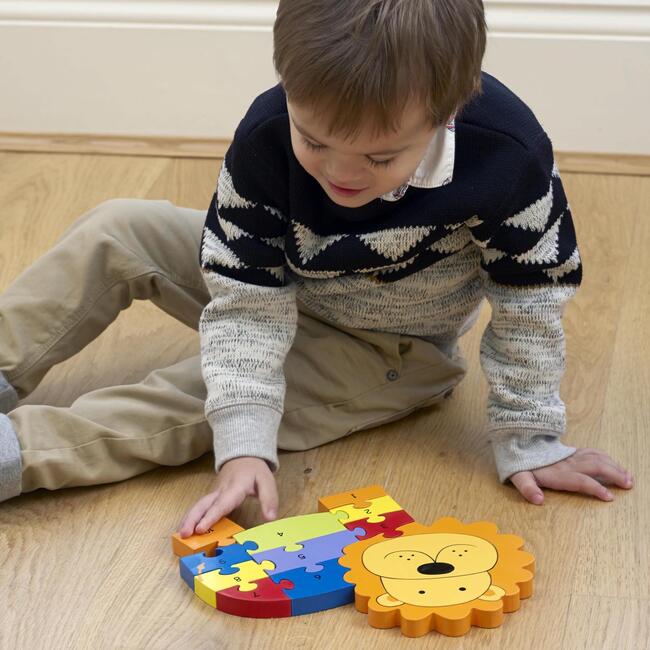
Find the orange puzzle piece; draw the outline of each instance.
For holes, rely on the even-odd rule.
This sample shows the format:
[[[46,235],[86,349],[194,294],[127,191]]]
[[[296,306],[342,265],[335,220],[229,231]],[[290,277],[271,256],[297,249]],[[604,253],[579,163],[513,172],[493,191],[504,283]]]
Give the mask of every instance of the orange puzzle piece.
[[[201,552],[205,552],[209,555],[218,547],[229,545],[234,543],[233,535],[245,529],[227,518],[223,518],[215,524],[204,534],[196,534],[182,539],[179,534],[175,533],[171,535],[173,553],[178,556],[184,556]]]

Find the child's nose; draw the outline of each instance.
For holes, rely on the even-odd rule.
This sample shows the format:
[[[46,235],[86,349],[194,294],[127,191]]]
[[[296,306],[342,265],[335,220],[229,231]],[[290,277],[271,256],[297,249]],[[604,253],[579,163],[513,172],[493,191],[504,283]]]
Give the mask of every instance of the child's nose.
[[[362,187],[363,183],[360,177],[362,174],[358,161],[343,161],[339,160],[336,164],[332,164],[328,172],[328,177],[339,186],[339,182],[334,181],[340,181],[342,187]]]

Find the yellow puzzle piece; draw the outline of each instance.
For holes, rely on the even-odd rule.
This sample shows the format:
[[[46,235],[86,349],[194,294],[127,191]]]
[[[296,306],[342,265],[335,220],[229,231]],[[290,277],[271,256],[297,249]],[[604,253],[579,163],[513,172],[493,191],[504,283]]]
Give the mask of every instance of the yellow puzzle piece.
[[[252,591],[256,589],[255,581],[269,577],[266,571],[272,570],[276,567],[273,562],[266,560],[260,563],[252,560],[233,565],[238,569],[237,573],[222,575],[219,570],[212,571],[202,574],[196,575],[194,579],[194,590],[197,596],[216,609],[216,592],[235,586],[239,587],[240,591]]]
[[[353,505],[349,505],[337,506],[330,511],[333,512],[344,512],[348,517],[344,520],[345,524],[355,521],[367,519],[368,523],[379,523],[385,520],[384,514],[401,510],[403,509],[394,499],[387,495],[376,498],[369,499],[370,505],[366,508],[358,508]]]

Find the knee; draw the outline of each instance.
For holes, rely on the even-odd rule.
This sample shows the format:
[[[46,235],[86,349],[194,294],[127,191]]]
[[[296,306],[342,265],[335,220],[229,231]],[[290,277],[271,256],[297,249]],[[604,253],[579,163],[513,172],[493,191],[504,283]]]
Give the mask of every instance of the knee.
[[[137,239],[140,233],[145,234],[151,231],[151,226],[154,222],[159,229],[166,219],[174,219],[172,205],[167,200],[157,200],[122,198],[105,200],[81,216],[70,228],[69,233],[89,235],[97,242],[105,237],[120,240],[128,240]]]
[[[170,202],[127,198],[113,198],[98,204],[79,217],[62,236],[60,241],[67,240],[67,250],[72,256],[82,251],[93,258],[95,266],[111,277],[121,278],[126,274],[132,274],[157,265],[152,260],[152,247],[155,251],[156,244],[151,242],[156,233],[169,231],[167,220],[172,218],[173,207]]]
[[[173,217],[169,202],[164,200],[151,200],[128,198],[111,198],[99,204],[87,212],[75,223],[74,227],[86,231],[90,231],[95,235],[112,237],[118,240],[137,238],[138,232],[149,233],[153,221],[159,228],[165,219]]]

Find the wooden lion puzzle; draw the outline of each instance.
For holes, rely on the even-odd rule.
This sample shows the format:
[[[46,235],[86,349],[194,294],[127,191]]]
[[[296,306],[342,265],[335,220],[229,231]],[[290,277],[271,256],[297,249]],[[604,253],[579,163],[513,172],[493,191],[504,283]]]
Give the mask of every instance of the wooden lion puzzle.
[[[181,577],[201,600],[220,611],[240,616],[262,618],[297,616],[353,603],[360,612],[367,613],[369,625],[377,628],[401,627],[402,634],[416,638],[434,630],[449,636],[461,636],[473,625],[490,629],[502,625],[504,614],[520,609],[520,599],[531,597],[535,566],[533,556],[522,549],[525,540],[513,534],[500,534],[495,524],[484,521],[466,524],[452,517],[440,518],[428,527],[415,522],[380,486],[371,486],[319,499],[319,513],[280,519],[245,530],[225,517],[206,533],[181,539],[176,532],[172,537],[172,549],[179,559]]]

